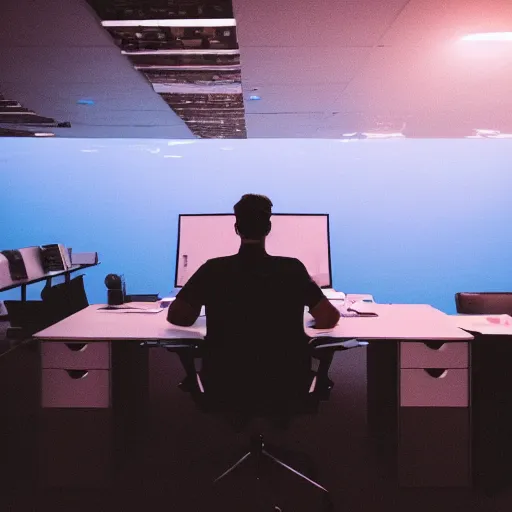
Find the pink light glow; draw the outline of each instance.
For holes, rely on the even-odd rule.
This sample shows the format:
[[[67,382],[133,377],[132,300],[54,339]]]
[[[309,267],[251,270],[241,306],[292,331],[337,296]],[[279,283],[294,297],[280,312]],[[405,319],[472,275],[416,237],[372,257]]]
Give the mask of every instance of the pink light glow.
[[[512,41],[512,32],[494,32],[492,33],[479,33],[469,34],[461,38],[462,41]]]

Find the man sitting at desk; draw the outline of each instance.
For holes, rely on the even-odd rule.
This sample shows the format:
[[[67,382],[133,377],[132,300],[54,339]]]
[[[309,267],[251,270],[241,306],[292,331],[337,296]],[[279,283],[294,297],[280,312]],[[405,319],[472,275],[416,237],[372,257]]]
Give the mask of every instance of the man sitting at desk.
[[[196,321],[204,304],[206,313],[207,334],[204,346],[202,375],[209,384],[242,387],[248,385],[275,390],[287,385],[294,386],[309,374],[310,358],[307,338],[303,326],[304,305],[308,307],[318,329],[334,328],[340,317],[338,310],[330,303],[316,283],[312,280],[303,264],[296,258],[272,256],[265,251],[265,240],[271,229],[272,202],[265,196],[246,193],[234,207],[236,222],[234,227],[241,240],[239,252],[234,255],[210,259],[195,272],[180,291],[168,310],[168,321],[179,326],[190,326]],[[194,375],[193,362],[182,358],[188,375]],[[183,382],[185,389],[191,385],[190,378]]]

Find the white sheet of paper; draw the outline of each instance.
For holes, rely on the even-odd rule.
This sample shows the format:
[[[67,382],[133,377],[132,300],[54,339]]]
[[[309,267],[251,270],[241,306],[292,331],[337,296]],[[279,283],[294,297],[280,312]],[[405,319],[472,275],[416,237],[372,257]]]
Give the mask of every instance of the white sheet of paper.
[[[344,300],[346,297],[345,293],[336,291],[335,290],[331,288],[327,288],[322,290],[327,299],[332,300],[336,299],[339,300]]]
[[[376,308],[377,310],[375,303],[372,303],[360,301],[357,301],[349,305],[350,309],[359,313],[376,313]]]

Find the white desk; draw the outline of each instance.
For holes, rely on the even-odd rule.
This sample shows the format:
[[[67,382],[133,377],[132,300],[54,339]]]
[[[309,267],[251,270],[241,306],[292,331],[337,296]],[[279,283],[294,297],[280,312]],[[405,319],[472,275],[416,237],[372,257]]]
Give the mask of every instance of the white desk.
[[[335,329],[319,330],[308,327],[314,319],[306,312],[304,318],[305,332],[310,337],[323,337],[339,340],[357,339],[368,340],[389,340],[416,341],[420,340],[467,341],[472,340],[473,336],[457,327],[449,316],[428,305],[388,305],[372,304],[372,308],[378,313],[379,317],[355,317],[341,318]],[[144,313],[112,312],[98,309],[104,305],[93,305],[34,335],[36,339],[50,341],[88,341],[143,340],[162,341],[204,339],[206,335],[206,317],[200,317],[192,327],[181,327],[168,324],[165,310],[159,313]]]
[[[313,319],[306,311],[304,317],[305,333],[311,337],[326,337],[326,342],[357,339],[370,341],[367,352],[369,428],[373,436],[398,445],[404,485],[469,485],[469,448],[461,449],[469,446],[469,371],[467,364],[454,367],[450,362],[457,358],[453,351],[468,351],[467,342],[473,339],[473,335],[458,328],[451,317],[428,305],[371,304],[371,308],[377,313],[378,317],[342,317],[336,327],[330,330],[318,330],[308,327]],[[168,324],[165,310],[158,313],[127,313],[99,311],[100,305],[93,305],[38,333],[34,337],[42,342],[43,372],[43,407],[86,407],[99,408],[109,406],[108,393],[109,367],[104,364],[115,347],[132,346],[141,341],[178,342],[204,339],[206,332],[206,318],[201,316],[192,327],[179,327]],[[403,343],[407,345],[410,359],[416,363],[403,368],[400,362],[400,347]],[[454,428],[447,436],[429,436],[429,430],[443,428],[447,420]],[[438,378],[427,374],[425,368],[443,368],[448,377]],[[68,375],[71,368],[88,370],[88,377],[75,379]],[[440,347],[451,345],[449,350],[426,346],[424,342],[436,342]],[[449,468],[441,480],[437,477],[439,465]],[[453,444],[456,448],[453,456],[448,455]],[[419,437],[421,441],[419,449],[416,442]],[[75,350],[71,349],[73,343],[77,344]],[[399,439],[397,419],[400,425]]]

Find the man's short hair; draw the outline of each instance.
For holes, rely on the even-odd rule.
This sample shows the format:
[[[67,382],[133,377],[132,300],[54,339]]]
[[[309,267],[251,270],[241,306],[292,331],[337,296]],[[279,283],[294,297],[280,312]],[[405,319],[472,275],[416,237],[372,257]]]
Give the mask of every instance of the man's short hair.
[[[234,211],[236,218],[238,231],[241,236],[248,239],[259,239],[267,235],[270,229],[270,218],[272,214],[272,208],[273,204],[269,198],[263,195],[255,194],[245,194],[234,206]]]

